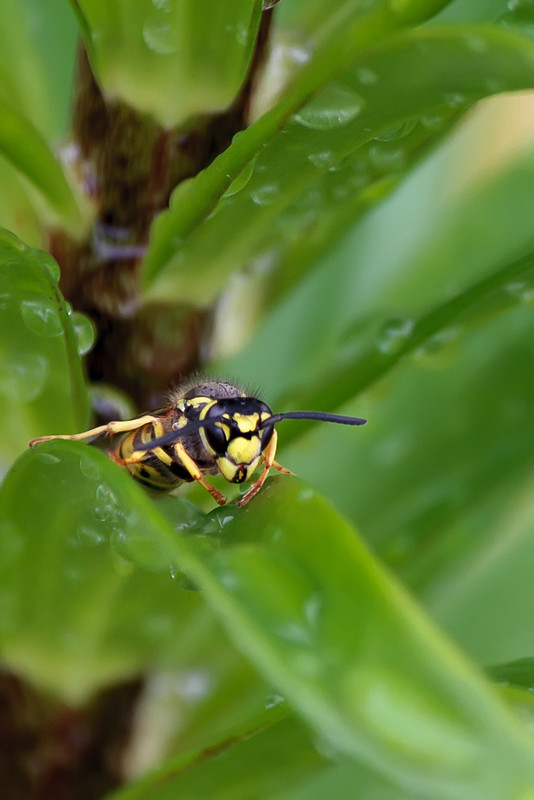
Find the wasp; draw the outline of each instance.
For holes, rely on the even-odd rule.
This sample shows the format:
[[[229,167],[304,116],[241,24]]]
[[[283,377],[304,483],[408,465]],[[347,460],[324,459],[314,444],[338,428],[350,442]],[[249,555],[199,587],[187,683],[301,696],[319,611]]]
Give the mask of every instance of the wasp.
[[[364,425],[366,419],[319,412],[296,411],[274,414],[266,403],[227,382],[205,381],[180,388],[171,393],[169,405],[131,420],[110,422],[78,434],[42,436],[30,441],[29,446],[54,439],[83,440],[105,435],[111,436],[123,434],[117,445],[108,452],[111,459],[128,470],[137,481],[154,494],[171,491],[182,482],[197,482],[206,489],[220,506],[227,502],[226,497],[205,479],[205,475],[221,474],[228,482],[238,484],[249,481],[261,464],[263,469],[249,490],[242,496],[236,505],[244,506],[259,492],[272,468],[282,473],[293,474],[275,461],[277,442],[276,424],[285,419],[310,419],[350,425]]]

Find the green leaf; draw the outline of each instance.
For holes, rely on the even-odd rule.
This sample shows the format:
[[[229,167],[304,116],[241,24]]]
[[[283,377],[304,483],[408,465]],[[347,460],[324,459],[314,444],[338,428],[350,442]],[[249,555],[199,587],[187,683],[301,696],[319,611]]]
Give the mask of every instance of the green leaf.
[[[462,26],[454,28],[410,31],[364,53],[295,115],[283,131],[266,143],[233,190],[231,186],[208,219],[200,225],[183,216],[183,206],[208,179],[209,170],[179,190],[169,211],[158,218],[145,264],[148,297],[167,301],[185,297],[195,303],[209,303],[224,286],[232,272],[267,255],[268,266],[287,286],[359,216],[395,185],[391,178],[401,173],[418,154],[422,144],[436,137],[435,128],[444,129],[457,112],[479,97],[499,91],[531,87],[534,47],[524,38],[489,27]],[[244,138],[265,128],[265,116],[237,139],[226,153],[225,173],[232,174],[230,159],[240,159]],[[213,205],[213,195],[204,193],[205,212]],[[405,82],[405,74],[418,74],[418,81]],[[222,166],[215,163],[210,169],[215,173]],[[375,140],[362,151],[363,144]]]
[[[300,784],[304,780],[317,775],[327,763],[310,742],[302,726],[294,719],[288,719],[260,730],[247,733],[246,737],[221,742],[209,752],[201,751],[189,752],[164,764],[153,774],[111,795],[109,800],[141,800],[148,798],[159,800],[181,797],[216,800],[230,797],[234,800],[257,799],[271,797],[283,788]]]
[[[0,329],[0,414],[2,433],[0,437],[0,451],[5,461],[25,447],[30,437],[56,430],[70,430],[78,428],[87,421],[88,403],[75,328],[85,337],[91,324],[79,315],[71,316],[57,286],[59,268],[49,254],[28,247],[9,232],[0,230],[0,301],[2,308],[2,325]]]
[[[318,135],[322,146],[309,151],[315,154],[324,151],[324,123],[337,129],[336,134],[342,138],[355,131],[349,122],[357,118],[367,97],[361,96],[361,86],[330,84],[331,79],[353,62],[355,55],[391,33],[415,20],[422,21],[444,4],[438,0],[414,0],[391,6],[382,0],[374,0],[364,8],[353,2],[339,2],[337,8],[333,9],[327,25],[322,26],[315,41],[310,42],[310,60],[300,71],[280,102],[251,126],[234,137],[232,145],[192,181],[179,187],[172,198],[170,211],[159,216],[145,262],[144,282],[149,297],[168,297],[167,290],[162,290],[166,272],[180,272],[177,251],[206,219],[234,179],[246,183],[239,175],[242,170],[250,174],[252,160],[269,140],[285,127],[289,118],[308,101],[316,118],[317,102],[324,112],[319,115],[323,120],[323,133]],[[304,144],[308,144],[313,132],[303,125],[298,127],[297,144],[302,137],[298,151],[302,157]],[[169,275],[170,291],[176,294],[173,281]],[[206,280],[208,290],[214,289]],[[302,184],[297,179],[296,188]]]
[[[57,221],[73,234],[79,235],[85,227],[81,208],[81,199],[77,197],[66,178],[63,170],[47,144],[30,122],[6,101],[0,98],[0,154],[22,174],[27,178],[45,202],[48,214],[52,214]]]
[[[297,480],[286,477],[271,481],[246,509],[219,508],[203,520],[186,505],[179,512],[181,529],[176,532],[127,475],[100,453],[81,444],[58,441],[25,453],[7,476],[0,490],[1,527],[2,649],[6,663],[72,701],[79,700],[99,684],[156,664],[174,667],[197,662],[190,636],[197,627],[200,595],[183,589],[170,575],[185,575],[203,590],[203,596],[237,645],[339,757],[360,759],[398,785],[429,798],[510,798],[533,788],[532,743],[476,671],[446,641],[357,539],[353,530],[314,492]],[[34,508],[43,509],[37,523]]]
[[[81,30],[92,65],[107,94],[118,97],[140,112],[152,115],[160,124],[168,127],[182,125],[195,116],[223,110],[233,101],[244,81],[252,54],[262,9],[260,0],[226,0],[223,4],[217,0],[166,0],[160,3],[149,0],[76,0],[75,5],[81,24]]]
[[[50,110],[51,100],[46,71],[32,35],[32,23],[35,23],[35,9],[28,7],[28,3],[17,0],[2,0],[2,24],[0,28],[0,97],[34,125],[42,135],[50,133],[53,126]]]
[[[59,441],[27,451],[15,464],[0,487],[0,644],[3,663],[30,679],[37,687],[73,704],[82,703],[95,691],[145,670],[158,671],[160,677],[147,687],[145,702],[160,710],[157,719],[146,709],[155,740],[162,748],[177,752],[192,747],[204,747],[233,734],[236,728],[267,723],[271,717],[280,718],[277,708],[267,709],[272,691],[229,643],[218,627],[201,594],[175,569],[161,530],[173,539],[191,526],[202,513],[188,502],[171,499],[158,506],[174,519],[173,528],[134,482],[104,454],[85,445]],[[148,756],[143,749],[138,758],[141,765]],[[144,566],[137,570],[131,554]]]

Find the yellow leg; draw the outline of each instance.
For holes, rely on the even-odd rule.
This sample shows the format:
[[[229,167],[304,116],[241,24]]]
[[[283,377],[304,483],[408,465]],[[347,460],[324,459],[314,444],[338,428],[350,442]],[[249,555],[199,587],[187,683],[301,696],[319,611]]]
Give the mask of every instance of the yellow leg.
[[[225,505],[227,501],[224,495],[205,480],[197,464],[187,453],[182,443],[178,443],[174,445],[174,451],[179,461],[196,481],[207,490],[219,505]]]
[[[273,431],[272,437],[267,447],[264,452],[264,469],[257,480],[250,489],[236,504],[240,507],[245,506],[261,489],[272,466],[280,471],[289,472],[274,461],[277,445],[277,432]]]
[[[149,423],[153,423],[157,421],[158,417],[151,415],[145,415],[134,420],[120,421],[112,421],[105,425],[102,425],[81,433],[70,435],[51,435],[33,438],[29,444],[30,448],[39,443],[56,439],[63,439],[67,440],[78,441],[103,435],[112,435],[129,432],[137,429]]]
[[[152,450],[134,451],[126,457],[120,456],[117,451],[119,449],[108,451],[108,455],[114,462],[123,466],[138,463],[146,459],[150,453],[154,454],[159,460],[168,466],[172,464],[173,460],[161,447],[157,447]]]

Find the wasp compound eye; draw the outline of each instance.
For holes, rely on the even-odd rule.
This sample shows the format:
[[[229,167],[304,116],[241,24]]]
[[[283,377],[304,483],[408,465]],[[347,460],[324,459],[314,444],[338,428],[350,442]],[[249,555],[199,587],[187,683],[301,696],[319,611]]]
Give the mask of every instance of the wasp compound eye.
[[[209,445],[215,453],[223,454],[227,448],[228,440],[224,428],[216,424],[209,424],[204,427],[206,439]]]

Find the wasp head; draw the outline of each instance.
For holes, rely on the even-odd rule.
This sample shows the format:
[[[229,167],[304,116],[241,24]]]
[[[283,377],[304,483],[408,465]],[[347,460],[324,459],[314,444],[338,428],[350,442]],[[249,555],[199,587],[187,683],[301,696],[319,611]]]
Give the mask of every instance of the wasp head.
[[[262,401],[251,397],[239,397],[235,398],[224,398],[209,405],[202,417],[204,423],[200,431],[204,445],[213,456],[220,471],[226,480],[232,483],[241,483],[247,481],[258,467],[262,455],[272,436],[274,427],[266,423],[272,415],[270,408]]]

